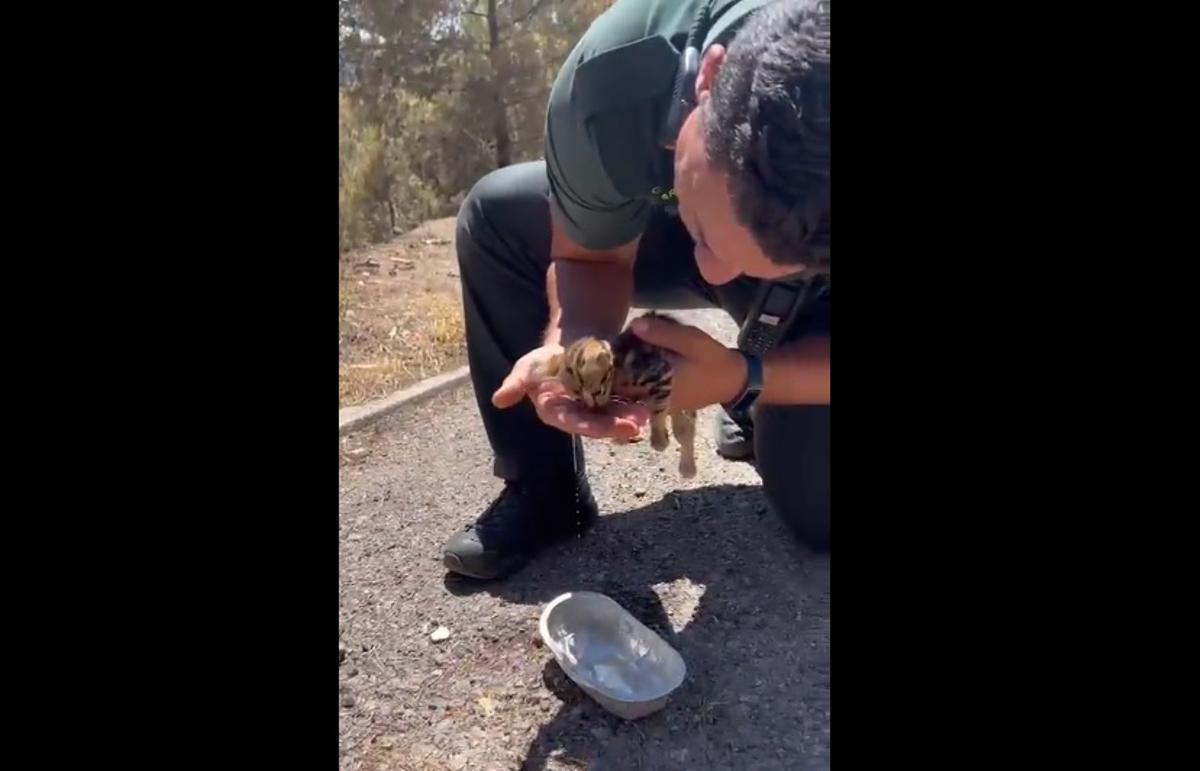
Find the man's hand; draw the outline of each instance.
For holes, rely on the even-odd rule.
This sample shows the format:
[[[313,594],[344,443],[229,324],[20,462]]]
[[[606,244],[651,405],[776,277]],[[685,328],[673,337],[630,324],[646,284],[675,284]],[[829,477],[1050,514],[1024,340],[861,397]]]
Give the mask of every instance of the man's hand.
[[[540,419],[545,423],[568,433],[597,438],[605,438],[629,441],[638,437],[649,418],[649,411],[642,405],[612,402],[602,411],[590,410],[572,397],[556,378],[546,376],[545,372],[553,357],[564,350],[560,345],[547,345],[534,349],[519,359],[500,387],[492,396],[492,404],[503,409],[512,408],[528,395]]]
[[[671,408],[697,410],[710,405],[729,401],[739,394],[747,378],[746,362],[738,352],[723,345],[696,327],[651,318],[634,320],[631,327],[637,336],[647,342],[667,350],[673,366],[673,382],[671,394]]]

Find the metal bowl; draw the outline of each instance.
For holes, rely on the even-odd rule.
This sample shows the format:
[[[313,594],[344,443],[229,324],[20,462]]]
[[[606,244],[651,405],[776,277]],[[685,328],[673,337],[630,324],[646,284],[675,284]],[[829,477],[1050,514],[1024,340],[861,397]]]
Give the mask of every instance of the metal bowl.
[[[628,720],[638,719],[662,709],[686,677],[686,666],[680,654],[652,630],[646,627],[616,602],[603,594],[583,591],[562,594],[550,602],[542,612],[539,625],[540,636],[566,674],[583,690],[609,712]]]

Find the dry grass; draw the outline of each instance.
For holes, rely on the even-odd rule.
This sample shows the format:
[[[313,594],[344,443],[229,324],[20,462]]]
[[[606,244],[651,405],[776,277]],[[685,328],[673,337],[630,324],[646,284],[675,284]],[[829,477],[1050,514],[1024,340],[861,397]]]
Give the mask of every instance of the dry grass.
[[[412,306],[386,331],[375,329],[368,332],[369,340],[359,339],[359,352],[370,356],[366,359],[341,364],[339,390],[341,405],[357,404],[386,394],[430,376],[438,374],[461,364],[465,355],[465,342],[462,310],[458,298],[441,294],[427,293],[411,298]]]
[[[423,379],[452,369],[465,363],[465,336],[459,284],[449,240],[441,236],[449,225],[438,220],[392,243],[345,257],[339,289],[339,406],[355,405],[378,398]],[[410,269],[396,272],[389,271],[395,257]],[[374,261],[379,268],[363,268],[364,257]]]

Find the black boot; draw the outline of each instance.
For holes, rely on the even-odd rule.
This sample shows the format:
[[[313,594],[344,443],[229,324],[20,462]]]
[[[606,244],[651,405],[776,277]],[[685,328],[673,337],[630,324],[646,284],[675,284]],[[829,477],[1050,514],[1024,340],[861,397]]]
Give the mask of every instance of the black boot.
[[[716,414],[715,419],[716,448],[719,455],[729,460],[751,460],[754,455],[754,429],[753,422],[749,415],[738,414],[733,416],[721,408]]]
[[[515,572],[540,550],[559,540],[582,534],[593,525],[599,514],[586,477],[572,474],[546,480],[506,482],[503,490],[479,518],[447,543],[444,554],[444,565],[449,571],[479,579],[497,579]]]

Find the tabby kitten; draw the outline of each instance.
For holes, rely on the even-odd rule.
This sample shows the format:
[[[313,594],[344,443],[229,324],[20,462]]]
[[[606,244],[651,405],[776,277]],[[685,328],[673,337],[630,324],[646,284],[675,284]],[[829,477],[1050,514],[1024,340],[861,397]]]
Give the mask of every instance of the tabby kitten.
[[[678,468],[682,477],[691,479],[696,473],[694,440],[696,412],[692,410],[671,410],[670,403],[673,373],[669,362],[660,349],[642,340],[627,328],[611,341],[588,336],[575,341],[553,360],[547,370],[549,376],[557,377],[567,390],[589,408],[602,409],[614,393],[624,398],[644,403],[651,411],[651,446],[658,452],[669,447],[668,416],[681,452]],[[673,317],[651,311],[645,316],[678,323]]]

